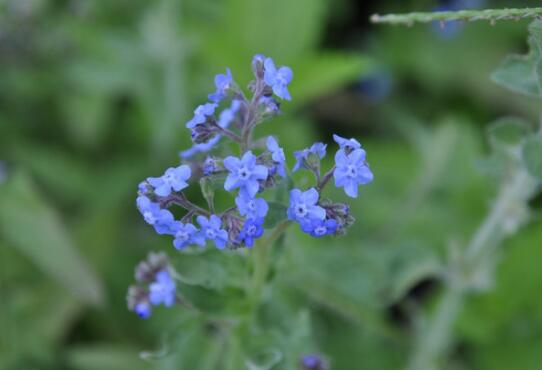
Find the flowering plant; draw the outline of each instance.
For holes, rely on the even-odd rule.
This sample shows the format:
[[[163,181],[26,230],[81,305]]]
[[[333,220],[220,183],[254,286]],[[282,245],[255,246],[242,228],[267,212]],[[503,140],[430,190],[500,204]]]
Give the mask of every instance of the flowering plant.
[[[297,223],[302,231],[314,237],[344,234],[354,220],[346,203],[335,202],[321,195],[332,178],[336,187],[343,188],[348,197],[357,198],[359,186],[370,183],[374,178],[366,159],[366,153],[357,139],[346,139],[334,134],[333,139],[339,145],[335,155],[335,166],[323,173],[320,162],[326,154],[327,145],[320,142],[294,153],[296,162],[291,172],[306,170],[314,175],[314,185],[306,190],[294,187],[284,152],[275,136],[255,140],[252,133],[258,125],[280,114],[280,100],[292,100],[288,87],[293,78],[292,69],[284,66],[277,68],[271,58],[256,54],[252,61],[252,68],[255,78],[248,87],[252,95],[249,99],[235,82],[230,69],[215,77],[216,91],[209,95],[209,102],[197,107],[191,120],[185,124],[191,132],[193,147],[180,153],[183,163],[177,167],[167,169],[161,177],[149,177],[139,185],[137,206],[144,219],[158,234],[171,236],[176,250],[184,250],[193,246],[203,248],[209,242],[219,249],[236,250],[243,247],[252,248],[267,230],[274,229],[278,235],[292,222]],[[152,306],[163,304],[169,307],[178,301],[174,279],[175,274],[164,255],[152,255],[137,268],[136,279],[140,284],[129,288],[129,308],[143,318],[149,318]],[[263,195],[284,184],[290,188],[289,206],[266,200]],[[219,186],[236,196],[230,207],[220,211],[215,209],[214,192]],[[198,181],[208,206],[203,207],[188,199],[182,191]],[[240,155],[217,156],[213,152],[223,137],[238,145]],[[169,208],[175,205],[184,210],[182,218],[178,221]],[[271,208],[280,222],[268,218]],[[222,105],[227,106],[217,115],[217,109]]]

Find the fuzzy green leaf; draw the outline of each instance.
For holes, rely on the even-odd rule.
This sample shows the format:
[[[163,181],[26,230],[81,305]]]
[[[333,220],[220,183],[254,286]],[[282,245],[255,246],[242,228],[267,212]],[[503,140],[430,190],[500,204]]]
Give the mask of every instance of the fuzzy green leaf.
[[[522,153],[524,162],[530,174],[542,182],[542,139],[541,135],[536,137],[532,137],[527,140],[523,146],[523,150]]]

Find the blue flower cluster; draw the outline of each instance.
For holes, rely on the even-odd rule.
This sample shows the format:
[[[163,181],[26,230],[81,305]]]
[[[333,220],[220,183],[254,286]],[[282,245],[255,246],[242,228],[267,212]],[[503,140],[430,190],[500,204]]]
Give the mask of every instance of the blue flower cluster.
[[[150,253],[147,259],[138,265],[135,272],[135,278],[138,284],[130,286],[128,292],[127,301],[129,309],[133,311],[141,318],[146,319],[151,316],[153,305],[157,306],[162,304],[167,307],[171,307],[177,302],[176,285],[171,276],[170,269],[167,261],[167,257],[163,254]]]
[[[272,59],[261,55],[256,55],[251,62],[255,79],[248,85],[252,95],[248,99],[234,80],[230,68],[215,77],[215,91],[208,96],[209,101],[197,107],[186,126],[190,131],[194,146],[180,153],[182,164],[168,169],[160,177],[149,177],[138,186],[137,206],[145,221],[152,226],[158,234],[169,235],[173,238],[173,245],[178,251],[193,246],[203,247],[210,241],[219,249],[229,248],[252,247],[257,239],[263,236],[270,205],[262,196],[265,191],[281,184],[292,184],[284,151],[275,137],[271,136],[259,140],[252,138],[255,127],[280,113],[280,100],[292,100],[288,88],[293,78],[292,69],[284,66],[277,67]],[[292,172],[304,169],[315,173],[316,185],[305,191],[291,187],[289,207],[283,218],[299,223],[301,230],[315,237],[341,233],[354,222],[346,204],[332,202],[321,197],[322,192],[331,179],[351,197],[358,197],[358,186],[369,183],[373,177],[366,160],[366,154],[356,139],[346,139],[335,135],[334,139],[340,147],[335,155],[335,166],[323,175],[320,169],[321,160],[326,156],[327,144],[315,143],[311,147],[294,153],[296,161]],[[217,184],[236,197],[231,207],[220,211],[215,210],[214,199]],[[202,207],[189,200],[185,192],[193,184],[199,184],[208,207]],[[220,145],[223,138],[238,145],[241,156],[218,156]],[[170,275],[161,274],[152,277],[161,288],[154,289],[160,293],[171,288],[167,283]],[[168,305],[171,301],[164,298],[156,300],[152,294],[142,303],[148,307],[158,301]],[[185,210],[181,219],[176,219],[170,208],[175,205]]]

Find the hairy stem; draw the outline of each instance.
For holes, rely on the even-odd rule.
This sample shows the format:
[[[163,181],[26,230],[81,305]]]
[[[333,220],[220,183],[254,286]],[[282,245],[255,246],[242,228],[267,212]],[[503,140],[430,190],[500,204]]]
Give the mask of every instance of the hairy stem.
[[[227,137],[233,141],[238,143],[242,143],[242,137],[233,132],[218,125],[213,125],[214,128],[218,133]]]
[[[258,306],[261,301],[263,289],[265,285],[269,271],[269,263],[271,247],[274,243],[285,231],[291,223],[291,221],[286,220],[276,226],[271,235],[266,239],[256,245],[253,251],[253,272],[250,297],[251,305],[254,307]]]
[[[171,204],[175,204],[180,206],[184,208],[188,211],[192,213],[206,216],[210,216],[210,212],[198,206],[190,201],[185,197],[183,193],[177,194],[172,194],[166,198],[159,200],[162,208],[169,206]]]
[[[542,17],[542,7],[536,8],[510,9],[463,10],[459,11],[425,12],[416,12],[405,14],[393,14],[381,15],[375,14],[371,16],[371,22],[395,25],[411,25],[415,23],[425,23],[437,21],[443,22],[450,21],[478,21],[482,20],[489,21],[493,23],[502,20],[518,20],[526,18],[535,18]]]
[[[317,190],[320,192],[324,189],[327,184],[331,179],[335,170],[336,166],[334,166],[318,181]]]
[[[511,231],[506,228],[506,224],[514,223],[519,226],[523,220],[522,212],[517,212],[518,206],[525,206],[526,202],[536,192],[536,182],[526,172],[524,168],[517,168],[506,182],[502,185],[494,204],[462,253],[463,266],[453,266],[458,271],[450,271],[451,278],[446,281],[443,294],[431,315],[423,325],[418,335],[408,368],[410,370],[435,370],[439,368],[439,363],[446,354],[449,348],[456,319],[460,313],[467,290],[476,283],[475,278],[476,271],[483,269],[485,264],[489,261],[487,257]]]

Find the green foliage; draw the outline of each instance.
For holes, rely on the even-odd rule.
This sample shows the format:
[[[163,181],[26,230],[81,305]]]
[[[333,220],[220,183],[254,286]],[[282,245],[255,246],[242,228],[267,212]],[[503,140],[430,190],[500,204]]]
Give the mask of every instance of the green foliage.
[[[2,237],[7,243],[20,251],[33,261],[43,271],[69,290],[82,301],[96,305],[102,303],[103,299],[102,285],[89,266],[76,249],[56,213],[40,196],[28,176],[23,173],[17,173],[12,175],[7,184],[2,185],[2,191],[0,195],[0,228]]]
[[[542,138],[539,134],[538,136],[528,138],[524,144],[522,153],[523,159],[529,173],[540,181],[542,181]]]
[[[529,27],[530,36],[528,40],[530,48],[529,54],[525,56],[512,55],[506,58],[498,69],[492,73],[492,77],[493,81],[513,91],[527,95],[538,97],[542,96],[542,59],[542,25],[542,21],[538,20],[533,22]]]
[[[336,370],[404,368],[412,341],[410,311],[424,304],[443,271],[449,244],[463,244],[483,217],[495,191],[496,179],[506,175],[505,156],[492,157],[498,177],[481,176],[475,164],[486,151],[478,123],[506,113],[535,121],[540,105],[491,87],[486,74],[525,32],[523,23],[501,25],[469,24],[456,39],[443,41],[424,28],[403,29],[363,28],[373,58],[358,51],[359,34],[329,34],[350,16],[347,2],[312,1],[192,0],[63,2],[8,0],[9,6],[0,5],[2,43],[0,85],[0,160],[8,163],[8,178],[0,187],[0,369],[157,369],[294,370],[303,354],[322,353]],[[178,253],[168,237],[158,236],[139,218],[134,202],[138,182],[146,176],[157,174],[178,160],[177,151],[188,147],[190,140],[184,125],[195,105],[203,102],[213,86],[212,76],[229,66],[242,87],[248,82],[250,58],[259,51],[294,69],[291,104],[284,104],[285,114],[274,123],[261,125],[262,132],[275,135],[285,148],[289,165],[293,163],[291,152],[320,139],[331,144],[322,167],[329,168],[334,160],[330,132],[360,138],[376,176],[374,185],[362,191],[359,199],[351,202],[351,212],[359,219],[344,238],[313,239],[301,234],[295,224],[269,251],[271,266],[264,278],[260,305],[255,308],[253,250],[221,252],[211,249]],[[483,369],[536,368],[540,345],[537,331],[541,328],[538,265],[539,222],[507,243],[503,265],[496,270],[495,289],[472,301],[461,319],[457,338],[465,350],[456,356],[465,366]],[[151,250],[163,250],[169,255],[178,274],[180,293],[194,307],[156,308],[151,319],[143,322],[126,310],[125,293],[133,278],[133,267]],[[540,21],[531,24],[530,55],[510,58],[496,74],[498,81],[514,90],[541,96],[534,76],[540,76]],[[492,145],[505,153],[522,144],[526,166],[539,175],[539,142],[520,119],[504,119],[489,128]],[[357,88],[358,79],[376,68],[388,68],[394,81],[394,92],[382,103],[369,102]],[[290,183],[285,180],[270,205],[267,229],[282,224]],[[204,186],[208,196],[213,188],[217,209],[223,204],[223,178]],[[330,186],[326,191],[346,202],[344,193]],[[92,308],[87,306],[106,300],[108,304]],[[188,191],[199,197],[197,186]]]

